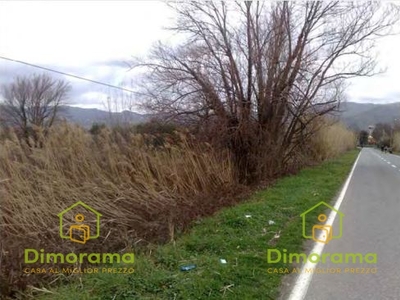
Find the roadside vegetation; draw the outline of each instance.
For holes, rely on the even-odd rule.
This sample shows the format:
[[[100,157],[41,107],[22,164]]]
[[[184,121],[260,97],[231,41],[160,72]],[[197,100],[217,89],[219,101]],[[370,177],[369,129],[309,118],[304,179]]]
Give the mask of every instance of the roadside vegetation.
[[[343,180],[355,154],[305,172],[305,177],[282,179],[289,186],[267,190],[258,200],[244,207],[255,218],[237,219],[235,209],[222,212],[223,219],[211,219],[201,235],[186,236],[177,241],[194,224],[224,208],[242,202],[251,192],[270,185],[278,179],[297,173],[307,166],[319,164],[355,148],[357,135],[331,119],[344,99],[345,79],[375,74],[375,40],[390,33],[393,25],[399,20],[397,6],[375,2],[236,2],[212,2],[191,1],[168,4],[177,13],[177,22],[171,30],[184,37],[172,46],[161,43],[155,44],[146,57],[132,61],[131,66],[140,76],[135,87],[135,99],[156,118],[153,122],[135,127],[117,126],[112,128],[99,124],[88,130],[58,121],[58,109],[67,99],[70,85],[62,80],[56,81],[44,74],[18,78],[14,83],[2,87],[2,97],[6,100],[0,106],[0,197],[2,201],[0,219],[0,277],[2,294],[14,298],[26,290],[51,286],[72,279],[49,274],[23,274],[23,248],[45,249],[49,252],[101,252],[170,253],[137,260],[137,275],[126,289],[127,299],[132,296],[132,288],[143,296],[167,292],[169,296],[185,297],[190,295],[200,297],[208,296],[199,292],[205,285],[212,284],[211,296],[217,298],[222,288],[226,295],[232,288],[229,276],[236,276],[235,287],[252,283],[260,283],[261,257],[255,260],[251,248],[253,242],[259,256],[265,249],[265,238],[271,238],[270,230],[259,238],[260,224],[271,216],[286,234],[278,241],[288,247],[300,247],[301,239],[285,240],[297,232],[299,226],[293,218],[314,200],[330,200]],[[102,212],[101,237],[83,245],[60,239],[58,213],[79,200]],[[242,252],[248,267],[236,269],[205,269],[192,273],[196,281],[175,282],[184,275],[171,273],[182,259],[192,260],[190,253],[206,265],[215,265],[216,255],[228,255],[229,262]],[[218,252],[225,247],[217,230],[220,225],[224,237],[231,234],[235,243],[226,245],[227,252]],[[273,277],[268,285],[271,297],[277,293],[278,277]],[[253,296],[260,291],[249,287],[242,290]],[[97,283],[108,287],[113,279],[108,283],[96,278]],[[209,276],[216,276],[221,281],[209,282]],[[156,248],[159,243],[171,243],[164,248]],[[297,201],[295,206],[289,205],[289,200]],[[143,275],[151,271],[147,280]],[[82,294],[93,290],[88,288]],[[242,207],[237,212],[243,214]]]
[[[22,273],[23,248],[45,249],[49,252],[103,252],[145,249],[155,242],[162,243],[175,240],[175,235],[180,234],[202,217],[212,214],[221,208],[237,203],[256,186],[241,185],[235,175],[228,152],[215,151],[209,144],[199,142],[187,132],[180,132],[152,134],[139,133],[129,130],[103,128],[94,135],[79,127],[67,124],[50,129],[47,138],[37,132],[42,148],[33,148],[8,131],[8,137],[2,141],[0,151],[0,167],[2,210],[1,217],[2,283],[3,293],[11,293],[17,289],[23,289],[28,285],[37,285],[53,279],[47,275],[28,276]],[[102,212],[101,238],[84,245],[77,245],[68,241],[62,242],[59,236],[58,215],[62,210],[78,201],[82,201]],[[324,147],[325,140],[316,137],[313,147],[318,151],[302,157],[302,166],[319,162],[355,147],[354,133],[343,132],[343,126],[336,124],[322,128],[321,134],[329,136],[337,142]],[[141,125],[137,131],[154,130],[155,126]]]
[[[358,137],[357,137],[356,133],[348,129],[341,123],[333,123],[328,120],[321,120],[319,123],[320,128],[310,142],[316,161],[321,161],[332,158],[336,157],[344,153],[350,149],[353,149],[357,142]]]
[[[173,238],[175,232],[179,231],[196,218],[213,212],[221,206],[230,204],[234,201],[232,196],[240,192],[240,186],[236,184],[232,171],[232,167],[227,153],[214,151],[208,144],[195,144],[183,133],[164,137],[163,146],[153,146],[161,141],[155,136],[137,135],[128,133],[123,136],[117,131],[106,129],[94,136],[80,128],[66,124],[52,129],[46,138],[39,139],[42,144],[42,148],[32,148],[12,134],[9,139],[3,141],[0,148],[1,207],[2,287],[24,285],[33,277],[25,277],[20,271],[20,264],[23,260],[23,249],[28,248],[45,249],[52,252],[72,252],[76,246],[60,241],[57,214],[77,201],[82,201],[102,212],[103,218],[108,221],[102,223],[102,238],[100,243],[91,243],[91,250],[118,251],[134,246],[139,246],[149,240],[166,241]]]
[[[372,133],[372,135],[378,148],[382,148],[387,147],[392,151],[396,152],[400,152],[400,119],[395,119],[390,123],[377,123]]]
[[[399,153],[400,153],[400,132],[398,132],[394,134],[394,140],[393,144],[394,150],[395,151]]]
[[[191,228],[190,233],[180,237],[176,242],[136,255],[133,274],[85,274],[72,276],[64,280],[70,284],[45,291],[35,291],[38,299],[80,300],[87,299],[116,299],[120,300],[141,299],[277,299],[280,292],[280,284],[282,277],[293,270],[293,264],[281,262],[274,264],[267,264],[267,249],[287,249],[288,253],[300,253],[308,250],[303,248],[302,226],[300,214],[321,201],[329,202],[333,200],[348,174],[359,152],[353,151],[315,167],[303,169],[296,175],[280,179],[271,187],[256,193],[245,202],[234,207],[221,210],[215,216],[198,221]],[[180,271],[180,266],[195,264],[196,268],[186,272]],[[312,214],[316,217],[323,211],[314,210]],[[226,264],[221,263],[221,259],[226,260]],[[106,266],[109,268],[118,266]]]

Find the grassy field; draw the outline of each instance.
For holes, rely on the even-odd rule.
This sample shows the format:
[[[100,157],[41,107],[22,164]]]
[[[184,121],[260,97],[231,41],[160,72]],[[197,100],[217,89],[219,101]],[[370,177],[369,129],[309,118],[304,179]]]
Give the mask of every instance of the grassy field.
[[[291,266],[283,263],[267,264],[266,254],[268,248],[286,249],[290,252],[300,252],[303,248],[300,214],[320,201],[330,202],[334,199],[355,161],[358,151],[352,151],[333,160],[328,161],[319,166],[302,170],[298,175],[286,177],[279,180],[271,188],[257,193],[247,202],[221,211],[212,217],[197,222],[191,229],[189,234],[179,237],[177,241],[136,255],[133,274],[109,274],[105,273],[77,275],[63,281],[69,283],[41,292],[35,291],[36,299],[166,299],[276,299],[279,294],[280,283],[284,274],[267,273],[268,268],[283,268]],[[194,264],[196,268],[186,272],[180,271],[180,266]],[[220,259],[225,259],[227,264],[221,263]],[[321,212],[314,211],[315,216]]]

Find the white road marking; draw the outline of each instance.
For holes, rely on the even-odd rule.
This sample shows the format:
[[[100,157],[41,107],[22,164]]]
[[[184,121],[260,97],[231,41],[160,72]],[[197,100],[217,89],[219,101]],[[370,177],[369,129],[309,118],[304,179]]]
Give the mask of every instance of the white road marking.
[[[303,300],[305,297],[314,272],[305,272],[305,270],[316,265],[308,260],[304,266],[302,270],[296,281],[293,289],[288,299],[289,300]],[[334,206],[335,209],[338,210],[343,200],[348,188],[351,179],[359,159],[362,152],[361,150],[345,183],[341,192]],[[320,256],[322,252],[325,245],[324,243],[315,243],[313,248],[310,253],[316,253]],[[336,212],[332,210],[325,225],[332,225],[336,216]]]
[[[400,167],[398,167],[391,162],[387,160],[383,157],[380,155],[376,153],[373,153],[374,155],[378,157],[385,162],[390,165],[394,168],[398,170],[400,173]]]

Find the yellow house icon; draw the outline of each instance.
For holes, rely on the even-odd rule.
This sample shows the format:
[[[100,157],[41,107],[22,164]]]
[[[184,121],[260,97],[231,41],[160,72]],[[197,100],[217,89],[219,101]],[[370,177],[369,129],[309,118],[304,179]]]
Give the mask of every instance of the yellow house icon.
[[[322,201],[317,204],[306,211],[300,215],[302,218],[302,229],[303,237],[314,240],[314,241],[323,243],[327,244],[331,240],[340,238],[342,235],[342,221],[344,214],[323,201]],[[312,235],[307,235],[306,230],[306,216],[312,211],[320,206],[324,206],[334,212],[338,214],[339,218],[339,231],[337,235],[334,235],[332,225],[326,223],[328,217],[323,213],[319,214],[316,220],[311,220],[316,223],[312,226]],[[319,224],[316,224],[318,220]]]
[[[61,239],[69,239],[74,242],[78,243],[85,244],[87,240],[92,239],[97,239],[100,235],[100,217],[103,215],[88,205],[82,202],[83,201],[79,201],[58,214],[60,225],[59,231]],[[81,213],[77,213],[74,218],[76,223],[70,226],[68,232],[70,234],[66,235],[64,234],[63,225],[63,220],[66,213],[71,211],[79,206],[83,208],[87,211],[92,212],[96,217],[96,227],[95,234],[92,235],[89,225],[85,224],[85,215]]]

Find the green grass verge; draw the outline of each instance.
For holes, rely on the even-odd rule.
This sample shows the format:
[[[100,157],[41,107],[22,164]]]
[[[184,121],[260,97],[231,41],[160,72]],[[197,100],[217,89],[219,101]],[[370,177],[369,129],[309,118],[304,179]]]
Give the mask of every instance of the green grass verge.
[[[194,226],[187,235],[180,237],[176,243],[158,247],[151,255],[136,255],[133,274],[85,274],[74,282],[51,290],[52,294],[37,295],[35,299],[112,299],[117,300],[138,299],[276,299],[279,294],[280,283],[284,274],[269,274],[267,268],[283,268],[291,266],[283,263],[267,264],[266,254],[268,248],[286,249],[290,252],[301,252],[303,248],[302,228],[300,214],[321,201],[329,202],[333,200],[348,174],[359,152],[352,151],[336,159],[324,163],[319,166],[302,170],[299,174],[280,179],[272,187],[254,194],[249,201],[231,208],[224,209],[214,216],[203,220]],[[181,265],[196,264],[198,268],[185,272],[180,271]],[[276,240],[272,238],[280,230],[280,238]],[[227,264],[220,264],[220,258],[226,259]],[[268,220],[273,220],[275,224],[269,225]],[[315,216],[321,212],[314,211]],[[252,215],[248,219],[245,215]]]

